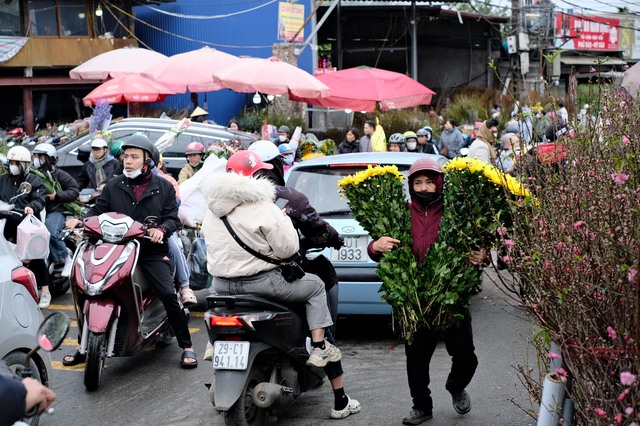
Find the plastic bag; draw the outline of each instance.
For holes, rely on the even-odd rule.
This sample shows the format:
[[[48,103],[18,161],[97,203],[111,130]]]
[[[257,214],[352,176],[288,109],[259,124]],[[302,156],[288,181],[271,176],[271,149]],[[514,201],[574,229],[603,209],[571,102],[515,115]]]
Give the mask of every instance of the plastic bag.
[[[50,234],[45,225],[34,215],[27,215],[17,227],[17,239],[16,254],[21,261],[41,259],[46,259],[49,255],[49,248]]]
[[[201,169],[190,178],[179,185],[180,192],[181,204],[179,208],[179,218],[183,224],[194,227],[203,223],[204,215],[208,208],[207,199],[203,191],[204,182],[216,179],[213,175],[225,172],[226,160],[219,158],[214,155],[210,155],[206,160]]]
[[[199,290],[210,287],[211,283],[207,269],[207,260],[206,245],[204,240],[197,231],[197,237],[192,241],[189,254],[187,258],[187,262],[190,269],[190,287],[194,290]]]

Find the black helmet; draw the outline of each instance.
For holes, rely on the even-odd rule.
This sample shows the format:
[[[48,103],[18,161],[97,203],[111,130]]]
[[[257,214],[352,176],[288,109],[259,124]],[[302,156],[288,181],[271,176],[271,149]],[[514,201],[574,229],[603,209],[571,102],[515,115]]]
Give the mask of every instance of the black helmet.
[[[286,133],[290,134],[291,132],[289,127],[285,125],[281,125],[278,129],[278,132],[281,133]]]
[[[142,134],[136,133],[129,138],[126,142],[121,145],[121,149],[125,152],[127,148],[137,148],[141,149],[147,153],[151,159],[155,160],[154,155],[154,149],[157,153],[157,149],[153,143],[149,139],[146,135]],[[159,152],[157,156],[159,158]]]

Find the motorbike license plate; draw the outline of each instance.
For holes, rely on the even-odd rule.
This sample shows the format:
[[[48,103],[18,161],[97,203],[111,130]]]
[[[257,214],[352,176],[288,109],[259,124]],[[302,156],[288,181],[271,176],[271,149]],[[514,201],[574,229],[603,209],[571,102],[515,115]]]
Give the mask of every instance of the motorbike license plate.
[[[369,236],[364,235],[360,236],[343,236],[344,240],[344,246],[338,250],[332,248],[331,255],[331,261],[350,262],[366,262],[368,259],[367,255],[368,237]]]
[[[239,342],[235,341],[214,341],[213,368],[215,369],[232,370],[246,370],[248,365],[250,343],[243,341]]]

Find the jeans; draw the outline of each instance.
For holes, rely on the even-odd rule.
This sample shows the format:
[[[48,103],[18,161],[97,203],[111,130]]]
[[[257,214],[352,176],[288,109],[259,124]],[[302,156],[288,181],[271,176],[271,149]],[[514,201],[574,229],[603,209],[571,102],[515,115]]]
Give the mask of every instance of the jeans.
[[[45,225],[50,234],[50,251],[54,263],[62,263],[69,254],[66,246],[59,236],[59,235],[65,224],[65,217],[62,213],[53,211],[55,212],[48,212],[45,219]]]
[[[168,245],[169,254],[176,267],[175,278],[176,283],[180,286],[188,286],[189,282],[190,272],[187,266],[187,262],[184,254],[182,242],[176,233],[173,233],[167,241]]]
[[[307,322],[310,330],[324,328],[334,325],[328,308],[324,283],[315,275],[309,274],[293,282],[288,282],[282,277],[279,267],[271,270],[245,277],[228,278],[214,277],[213,282],[213,290],[219,294],[253,294],[278,301],[289,302],[305,302]]]
[[[412,344],[405,343],[405,350],[407,361],[407,368],[408,380],[414,408],[428,413],[432,412],[433,405],[429,385],[430,381],[429,366],[432,356],[440,339],[444,340],[446,350],[452,358],[452,367],[445,386],[450,393],[458,393],[465,389],[473,377],[478,364],[477,358],[474,352],[474,348],[470,313],[466,312],[463,320],[457,326],[441,331],[429,329],[422,329],[415,333]]]

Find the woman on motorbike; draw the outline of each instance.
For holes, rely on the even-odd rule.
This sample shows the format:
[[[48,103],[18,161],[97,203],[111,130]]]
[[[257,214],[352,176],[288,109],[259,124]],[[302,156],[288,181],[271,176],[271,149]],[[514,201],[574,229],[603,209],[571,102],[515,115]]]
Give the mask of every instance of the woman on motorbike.
[[[25,215],[39,215],[46,205],[44,196],[45,190],[41,179],[29,173],[29,168],[31,164],[31,154],[28,149],[22,146],[13,146],[6,155],[9,162],[9,173],[0,176],[0,200],[9,203],[12,197],[15,197],[21,193],[19,187],[24,182],[31,184],[31,191],[14,199],[11,203],[15,205],[15,209]],[[44,259],[30,260],[25,266],[33,272],[37,282],[41,289],[41,299],[39,305],[43,309],[49,306],[51,298],[49,291],[49,275]],[[17,228],[23,218],[12,215],[7,218],[4,230],[4,235],[7,240],[15,241],[17,237]]]

